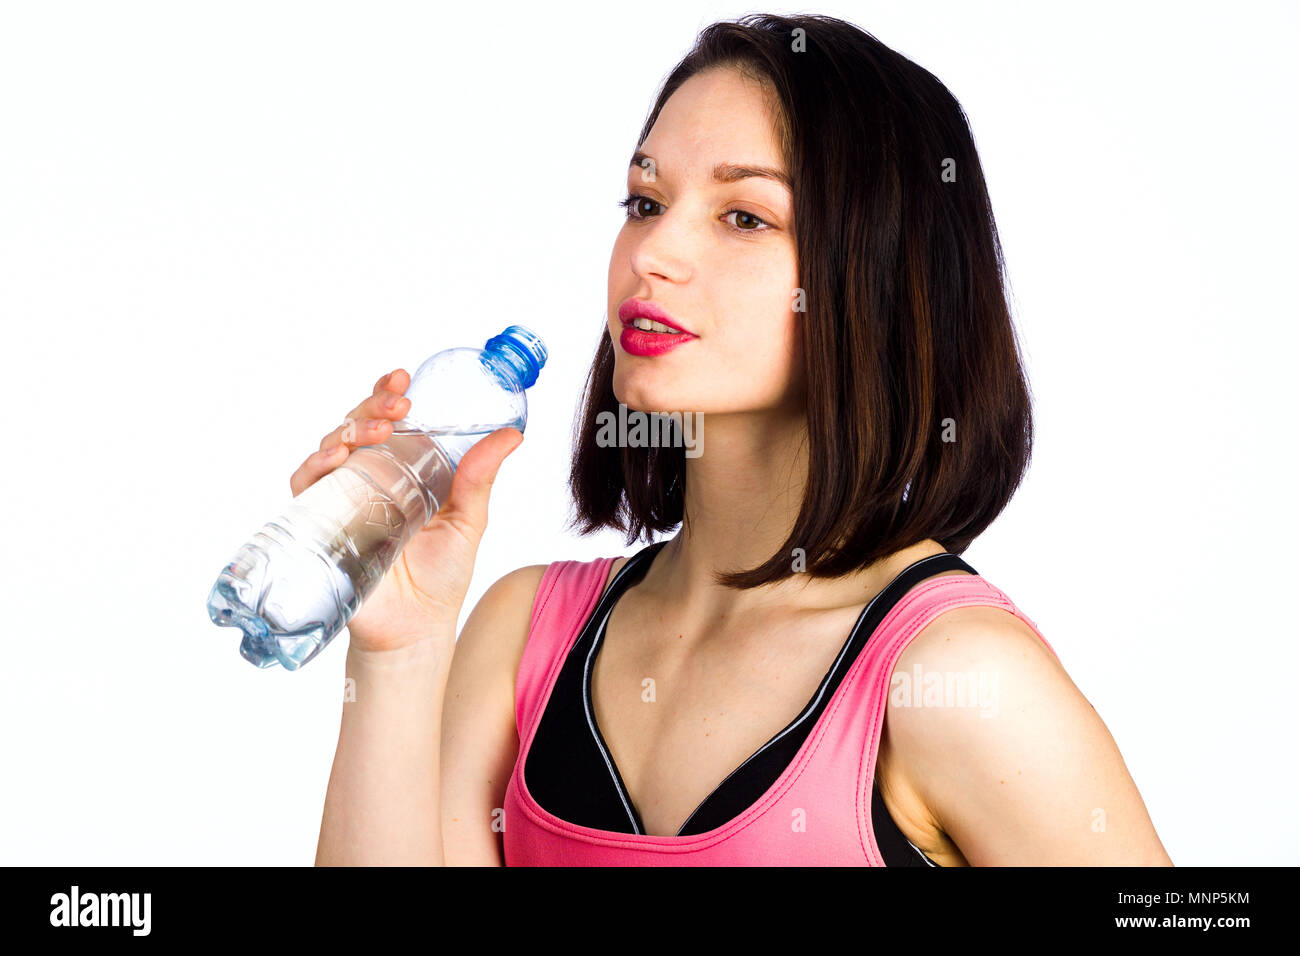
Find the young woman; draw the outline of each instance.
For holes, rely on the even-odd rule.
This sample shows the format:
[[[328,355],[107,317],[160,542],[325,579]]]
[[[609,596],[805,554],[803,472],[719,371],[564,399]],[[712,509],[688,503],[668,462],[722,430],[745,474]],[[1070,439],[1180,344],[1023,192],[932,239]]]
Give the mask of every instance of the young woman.
[[[1001,253],[977,154],[962,109],[937,78],[851,25],[830,18],[757,16],[709,27],[665,83],[629,163],[625,222],[609,262],[607,322],[590,376],[571,478],[581,531],[616,526],[634,540],[681,528],[631,556],[518,568],[491,586],[455,638],[497,467],[523,437],[506,429],[485,438],[463,459],[448,501],[351,621],[347,667],[356,695],[346,706],[324,810],[318,864],[564,864],[1171,865],[1112,737],[1030,620],[958,556],[1006,505],[1028,464],[1030,404],[1003,289]],[[295,495],[344,461],[352,447],[383,441],[406,410],[407,372],[385,375],[348,417],[373,420],[348,443],[336,428],[292,476]],[[598,419],[621,404],[634,411],[678,412],[704,424],[699,450],[601,442]]]

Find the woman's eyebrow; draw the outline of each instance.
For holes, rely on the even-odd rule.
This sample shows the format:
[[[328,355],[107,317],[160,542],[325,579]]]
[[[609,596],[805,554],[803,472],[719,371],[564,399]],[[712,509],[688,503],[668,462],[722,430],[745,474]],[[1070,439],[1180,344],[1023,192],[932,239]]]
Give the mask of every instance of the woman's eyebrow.
[[[791,179],[785,171],[769,167],[728,163],[718,163],[713,170],[713,180],[720,183],[731,183],[754,177],[771,179],[792,192]],[[633,153],[628,169],[635,167],[644,168],[647,160],[650,164],[650,168],[657,170],[658,166],[652,158],[639,150]]]

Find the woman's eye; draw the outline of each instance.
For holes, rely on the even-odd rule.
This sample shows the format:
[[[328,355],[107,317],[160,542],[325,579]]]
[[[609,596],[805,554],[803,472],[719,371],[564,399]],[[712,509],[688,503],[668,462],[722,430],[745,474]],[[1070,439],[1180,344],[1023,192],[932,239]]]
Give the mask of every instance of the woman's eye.
[[[647,197],[635,194],[630,194],[618,204],[626,210],[627,218],[635,222],[655,213],[649,211],[644,207],[660,207],[657,203]]]
[[[727,217],[734,216],[738,218],[734,224],[739,230],[749,232],[764,231],[764,227],[771,228],[768,224],[758,216],[743,210],[732,210],[727,213]]]

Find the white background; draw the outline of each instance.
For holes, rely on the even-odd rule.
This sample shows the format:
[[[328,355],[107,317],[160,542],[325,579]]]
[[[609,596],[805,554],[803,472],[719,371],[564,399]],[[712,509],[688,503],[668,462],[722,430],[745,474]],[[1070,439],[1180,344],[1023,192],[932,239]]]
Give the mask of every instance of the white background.
[[[544,336],[552,357],[532,395],[527,441],[502,467],[466,613],[493,580],[520,565],[630,553],[617,533],[581,539],[565,533],[570,429],[581,386],[604,322],[608,254],[620,221],[626,163],[659,83],[707,23],[760,9],[697,2],[485,10],[428,3],[38,3],[0,5],[0,309],[5,403],[4,692],[0,696],[0,864],[310,864],[341,716],[344,635],[302,671],[258,670],[237,656],[238,633],[211,625],[203,605],[215,575],[241,543],[289,500],[288,476],[385,372],[452,345],[475,345],[520,320]],[[1297,5],[890,3],[809,7],[850,20],[935,73],[967,109],[990,186],[1036,401],[1037,449],[1023,490],[965,557],[1037,622],[1112,731],[1175,864],[1300,864],[1296,803],[1295,420],[1297,157]]]

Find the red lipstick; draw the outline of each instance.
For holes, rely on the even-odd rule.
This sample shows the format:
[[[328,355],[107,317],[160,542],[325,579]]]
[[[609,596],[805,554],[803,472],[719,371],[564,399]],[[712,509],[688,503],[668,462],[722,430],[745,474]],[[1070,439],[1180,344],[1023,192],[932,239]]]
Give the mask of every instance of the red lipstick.
[[[629,354],[648,357],[663,354],[698,337],[686,330],[664,310],[648,300],[631,298],[621,303],[618,313],[624,328],[619,340],[622,347]],[[638,319],[647,319],[679,331],[675,332],[662,332],[640,329],[633,324]]]

